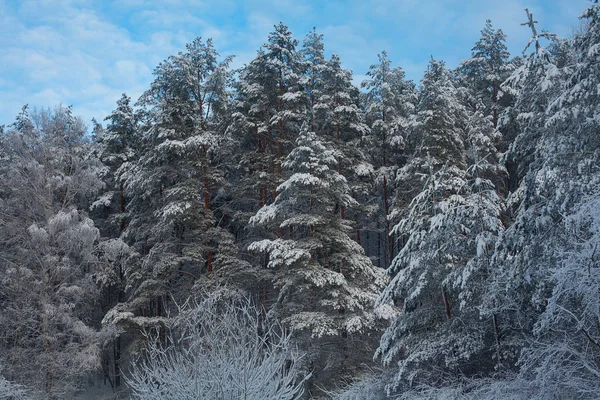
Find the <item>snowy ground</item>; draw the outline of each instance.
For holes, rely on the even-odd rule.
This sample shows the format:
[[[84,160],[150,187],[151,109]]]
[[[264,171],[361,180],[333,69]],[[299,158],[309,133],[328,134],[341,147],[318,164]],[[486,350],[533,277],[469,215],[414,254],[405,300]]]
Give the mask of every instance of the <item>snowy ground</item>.
[[[127,399],[128,397],[127,393],[122,392],[120,393],[114,393],[109,384],[105,385],[101,382],[96,382],[94,386],[89,387],[74,398],[74,400],[120,400]]]

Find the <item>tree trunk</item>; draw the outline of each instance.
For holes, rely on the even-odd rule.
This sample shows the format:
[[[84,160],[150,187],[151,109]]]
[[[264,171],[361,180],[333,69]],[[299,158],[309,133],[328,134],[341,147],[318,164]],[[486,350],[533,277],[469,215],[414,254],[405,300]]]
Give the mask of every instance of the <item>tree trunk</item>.
[[[380,230],[378,228],[377,239],[377,253],[378,267],[382,268],[381,267],[382,252],[381,247],[381,236],[382,234]]]
[[[204,184],[204,206],[207,213],[210,209],[210,190],[208,174],[208,165],[207,148],[203,144],[202,148],[203,154],[203,162]],[[209,248],[207,251],[207,272],[210,273],[213,271],[212,259],[213,257],[212,252]],[[210,243],[207,245],[210,246]]]
[[[358,209],[355,209],[353,215],[354,213],[354,217],[356,224],[356,237],[355,239],[358,244],[361,245],[361,234],[359,226],[359,214]],[[352,193],[353,198],[357,198],[355,197],[355,193],[353,190]]]
[[[445,289],[442,289],[443,300],[444,300],[445,311],[447,318],[447,319],[451,319],[451,311],[449,299],[448,295]]]
[[[263,198],[263,185],[261,184],[259,184],[259,193],[258,208],[261,209],[264,205],[265,204]]]
[[[340,147],[341,138],[340,129],[340,124],[339,115],[336,114],[336,145],[337,149],[341,154]],[[345,211],[344,206],[340,204],[340,219],[344,220],[345,216]],[[341,161],[339,157],[337,160],[337,170],[338,174],[342,175]],[[339,106],[339,100],[336,95],[336,106]]]
[[[366,251],[367,255],[373,254],[371,252],[370,235],[369,228],[367,225],[366,234]]]
[[[392,239],[390,235],[390,224],[388,216],[389,214],[389,205],[387,185],[387,177],[384,176],[383,182],[384,204],[385,231],[386,238],[387,242],[386,259],[385,257],[386,266],[391,263],[392,243]]]
[[[120,226],[119,228],[122,233],[125,228],[125,222],[123,214],[125,213],[126,205],[126,199],[124,193],[124,184],[122,181],[120,184],[120,213],[122,214],[120,218]]]
[[[283,152],[284,125],[283,116],[284,101],[282,97],[284,92],[283,72],[280,68],[279,92],[278,115],[279,113],[278,119],[279,117],[278,124],[279,130],[278,147],[277,160],[278,158],[277,167],[277,171],[278,179],[281,179],[282,172]],[[281,63],[283,61],[280,56]],[[278,195],[278,193],[275,194]]]
[[[204,203],[205,212],[209,212],[207,211],[210,210],[210,190],[208,172],[208,160],[207,149],[206,145],[202,145],[202,163],[203,167]],[[204,105],[201,100],[198,105],[199,106],[200,126],[201,132],[204,133],[206,132],[206,128],[204,114]],[[211,273],[213,269],[212,262],[212,251],[209,249],[207,252],[207,272]],[[200,94],[200,90],[198,87],[198,95]],[[208,107],[210,110],[210,102]],[[208,111],[207,112],[207,118],[208,116]]]
[[[121,337],[117,336],[113,344],[114,360],[114,382],[115,388],[120,387],[121,383],[121,371],[120,367],[121,347]]]
[[[283,151],[283,135],[284,137],[283,128],[283,120],[281,117],[279,120],[279,130],[278,149],[277,158],[278,156],[277,169],[278,178],[281,178],[282,173]]]
[[[495,335],[496,349],[497,362],[499,366],[501,361],[500,358],[500,349],[499,330],[497,318],[495,312],[492,316],[493,326]]]
[[[494,128],[497,128],[498,120],[498,96],[499,88],[495,85],[492,90],[492,94],[491,99],[492,104],[493,124]]]
[[[263,140],[260,133],[258,127],[257,130],[257,152],[259,156],[259,167],[258,169],[259,173],[259,177],[263,171],[262,170],[263,165],[260,159],[262,153],[263,154],[264,153],[263,148]],[[263,189],[264,188],[263,184],[259,181],[259,192],[258,207],[259,209],[263,207],[266,203],[266,195],[267,194],[263,195]]]

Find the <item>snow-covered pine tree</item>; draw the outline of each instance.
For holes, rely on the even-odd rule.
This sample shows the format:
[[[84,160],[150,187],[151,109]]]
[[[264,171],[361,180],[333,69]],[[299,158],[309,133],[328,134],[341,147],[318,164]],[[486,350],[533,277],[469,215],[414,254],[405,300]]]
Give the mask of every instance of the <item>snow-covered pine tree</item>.
[[[472,57],[462,61],[455,78],[457,87],[461,93],[468,117],[468,128],[471,132],[470,137],[478,143],[470,143],[469,148],[470,165],[475,165],[479,172],[485,174],[485,178],[494,183],[499,194],[505,196],[508,192],[507,182],[508,176],[504,169],[498,162],[498,150],[510,137],[503,137],[497,127],[501,115],[505,121],[508,113],[504,110],[514,104],[514,96],[508,94],[503,91],[502,84],[510,75],[515,68],[516,62],[510,62],[507,48],[505,44],[506,36],[502,31],[493,29],[491,21],[487,20],[484,28],[481,32],[481,37],[476,43],[472,50]],[[491,131],[486,119],[490,119],[492,126]],[[504,130],[509,130],[509,126],[503,125]]]
[[[325,60],[323,38],[314,28],[305,39],[302,50],[305,66],[304,85],[309,101],[309,124],[311,131],[315,132],[319,138],[335,151],[335,156],[338,161],[338,173],[342,174],[348,180],[353,196],[365,196],[371,186],[364,181],[371,181],[373,168],[367,161],[359,146],[361,139],[369,133],[369,129],[363,121],[364,117],[359,105],[359,91],[352,83],[352,72],[342,68],[340,57],[333,53],[330,60]],[[351,210],[353,220],[357,220],[359,210],[365,207],[359,206]],[[339,207],[340,218],[346,218],[345,207]],[[360,244],[360,232],[356,230],[356,239]]]
[[[275,202],[262,208],[250,219],[251,224],[267,227],[272,232],[279,230],[286,232],[282,237],[272,234],[271,238],[252,243],[249,250],[268,253],[269,267],[275,270],[277,287],[279,291],[279,298],[268,313],[280,320],[291,330],[301,349],[309,352],[305,367],[314,371],[315,379],[324,379],[332,372],[351,374],[358,363],[369,359],[369,348],[363,344],[351,347],[361,339],[368,343],[367,334],[376,331],[380,319],[373,310],[374,300],[384,281],[382,275],[364,254],[363,250],[350,236],[352,228],[348,221],[340,218],[338,207],[350,208],[356,204],[345,178],[337,172],[337,161],[334,151],[328,147],[312,132],[306,127],[296,142],[296,146],[285,160],[284,167],[293,174],[277,188],[280,193]],[[333,341],[336,345],[329,348],[323,346]]]
[[[510,75],[514,67],[509,61],[509,53],[505,43],[507,37],[500,29],[496,30],[492,27],[491,20],[486,20],[486,24],[481,33],[481,37],[476,43],[472,50],[471,58],[462,61],[459,71],[475,96],[475,101],[471,104],[474,108],[480,101],[485,106],[484,114],[492,116],[493,127],[497,127],[500,114],[506,104],[502,104],[501,100],[509,96],[503,96],[501,85]]]
[[[313,30],[307,34],[303,42],[301,52],[303,59],[304,72],[301,83],[306,93],[307,98],[310,130],[316,133],[320,136],[321,128],[317,128],[317,112],[318,108],[317,103],[323,94],[324,86],[324,71],[326,67],[326,62],[324,52],[323,34],[318,34],[314,27]]]
[[[105,130],[99,123],[96,127],[95,139],[98,144],[98,157],[105,167],[102,174],[102,178],[105,184],[105,188],[102,194],[91,206],[91,211],[98,210],[98,220],[107,225],[101,229],[102,236],[118,237],[125,228],[126,224],[126,210],[127,200],[125,195],[124,180],[118,173],[123,164],[135,161],[136,133],[136,123],[133,109],[130,105],[131,98],[125,94],[117,102],[117,107],[104,120],[109,122]]]
[[[394,201],[394,208],[389,219],[393,221],[399,221],[408,210],[408,206],[419,192],[430,175],[432,170],[436,172],[448,162],[462,171],[466,170],[465,148],[467,115],[466,109],[461,101],[461,94],[456,87],[443,61],[437,61],[432,58],[424,75],[420,89],[415,118],[405,138],[407,163],[397,170],[395,183],[398,189]],[[399,237],[402,246],[404,241]]]
[[[90,207],[90,214],[104,239],[99,247],[99,258],[103,260],[98,264],[99,269],[92,275],[101,292],[100,301],[100,307],[104,313],[114,306],[118,301],[122,301],[125,288],[124,264],[120,262],[123,257],[123,251],[131,250],[120,239],[116,239],[126,227],[124,181],[117,177],[119,168],[125,163],[133,160],[132,142],[135,126],[133,111],[130,105],[131,99],[124,93],[117,103],[117,107],[105,120],[110,121],[107,130],[93,118],[92,142],[94,142],[96,155],[103,165],[99,175],[103,181],[104,187]],[[106,380],[108,380],[113,388],[120,385],[120,370],[119,366],[120,352],[120,336],[116,336],[113,340],[106,341],[102,356],[102,369]],[[107,249],[106,256],[100,255]],[[115,253],[112,249],[118,249]]]
[[[378,55],[379,63],[371,66],[367,74],[368,78],[360,85],[367,90],[364,98],[365,120],[371,130],[370,135],[366,136],[363,145],[366,153],[371,156],[370,162],[375,168],[375,182],[377,189],[372,190],[377,193],[378,203],[376,226],[367,227],[367,229],[377,231],[377,245],[374,253],[378,266],[387,268],[393,256],[393,238],[390,234],[390,210],[395,191],[394,182],[396,171],[403,166],[406,160],[404,150],[407,133],[410,126],[416,100],[416,93],[413,82],[405,80],[405,72],[399,67],[393,68],[385,51]],[[370,245],[366,242],[365,246],[368,250]]]
[[[499,201],[494,185],[486,176],[498,169],[495,152],[488,161],[480,155],[494,148],[490,141],[495,131],[492,122],[479,113],[469,117],[460,101],[460,95],[443,63],[432,59],[422,81],[418,106],[417,124],[408,139],[409,160],[398,174],[399,194],[393,216],[401,220],[392,230],[402,238],[403,246],[388,270],[393,279],[380,297],[380,303],[394,302],[403,306],[404,312],[396,318],[383,336],[377,353],[385,364],[398,363],[398,372],[387,388],[392,391],[409,387],[418,388],[424,385],[449,385],[460,376],[473,376],[492,369],[493,324],[480,321],[478,308],[482,301],[485,278],[489,273],[489,260],[495,240],[502,229]],[[414,185],[423,187],[406,206],[406,195]]]
[[[323,137],[328,141],[334,150],[338,163],[338,172],[346,178],[350,187],[352,196],[357,199],[366,200],[369,196],[369,192],[374,174],[374,168],[365,155],[361,142],[370,132],[369,128],[364,122],[364,115],[359,105],[359,89],[352,84],[352,72],[342,68],[340,58],[334,53],[326,63],[323,74],[324,78],[323,94],[315,105],[316,113],[322,120]],[[347,212],[344,207],[340,207],[340,219],[349,218],[357,223],[355,240],[360,244],[361,233],[358,225],[362,216],[372,214],[372,210],[364,204],[360,204]]]
[[[495,274],[489,286],[490,300],[485,311],[498,314],[501,338],[500,347],[504,363],[518,361],[519,377],[527,383],[524,398],[540,399],[553,398],[597,398],[600,394],[598,386],[600,345],[598,284],[600,280],[598,259],[600,217],[598,204],[600,181],[599,161],[600,145],[598,138],[600,103],[596,92],[600,81],[599,57],[600,39],[600,6],[593,4],[582,14],[588,23],[582,31],[558,49],[562,59],[560,65],[542,64],[530,85],[535,91],[520,93],[524,100],[544,100],[540,114],[527,119],[538,123],[524,126],[521,135],[528,136],[536,127],[535,144],[527,137],[518,138],[511,150],[518,154],[528,149],[532,152],[523,168],[524,176],[520,184],[515,221],[507,230],[498,247],[494,260]],[[547,59],[553,61],[554,54],[550,52]]]
[[[535,237],[539,231],[529,224],[535,223],[537,214],[535,208],[529,208],[531,200],[534,196],[535,173],[530,171],[537,155],[536,150],[545,131],[546,117],[545,112],[553,92],[557,91],[557,86],[551,83],[558,78],[559,71],[552,61],[550,56],[539,42],[539,38],[531,14],[527,11],[529,21],[523,25],[529,25],[533,34],[529,44],[536,42],[537,51],[527,56],[526,60],[508,79],[503,85],[504,90],[511,91],[516,99],[514,106],[507,109],[506,115],[514,116],[518,134],[503,157],[509,174],[511,191],[506,201],[506,215],[504,219],[507,230],[499,242],[494,255],[493,266],[494,273],[488,288],[490,295],[486,300],[486,313],[496,319],[499,339],[499,362],[507,368],[514,367],[524,343],[522,338],[531,334],[540,305],[536,303],[547,296],[547,287],[541,275],[544,268],[535,259],[543,252],[542,248],[549,244],[547,240],[538,241]],[[527,250],[523,255],[517,256],[525,242]],[[534,214],[525,216],[524,209]],[[502,124],[513,122],[505,120],[500,123],[502,130]],[[530,301],[534,297],[538,297],[537,301]],[[547,33],[548,39],[553,37]]]
[[[136,118],[129,95],[123,94],[117,102],[117,107],[104,120],[109,122],[105,129],[95,121],[94,134],[98,156],[103,165],[100,176],[104,183],[104,188],[90,208],[92,216],[104,239],[97,247],[99,259],[98,267],[93,276],[101,292],[100,306],[104,314],[118,303],[125,300],[126,276],[127,266],[137,265],[135,261],[138,256],[120,237],[125,229],[128,218],[126,213],[127,199],[125,195],[125,180],[122,175],[136,160],[138,143]],[[115,337],[106,341],[102,361],[102,371],[114,389],[121,385],[120,361],[121,355],[121,337],[115,330]]]
[[[276,232],[270,232],[262,227],[250,227],[247,221],[261,208],[273,202],[278,195],[277,188],[285,178],[287,173],[281,166],[299,132],[301,121],[305,118],[307,98],[301,84],[303,67],[301,55],[297,50],[298,43],[283,23],[279,23],[269,35],[268,40],[258,52],[256,58],[239,71],[239,80],[235,86],[233,119],[228,131],[234,141],[231,159],[235,160],[236,167],[229,172],[230,182],[227,188],[230,199],[228,206],[232,211],[232,228],[238,242],[243,248],[253,241],[268,237]],[[268,260],[263,256],[253,256],[248,259],[252,266],[246,266],[244,274],[235,274],[241,276],[246,275],[245,281],[246,290],[251,291],[261,304],[268,306],[273,300],[272,273],[266,266]],[[284,235],[280,229],[277,234]]]
[[[274,78],[264,51],[260,49],[253,60],[241,69],[239,73],[239,78],[234,87],[232,122],[228,128],[229,135],[233,138],[234,144],[231,158],[237,163],[229,174],[231,197],[230,207],[236,211],[233,215],[233,227],[237,239],[242,245],[246,244],[246,238],[250,233],[245,230],[249,219],[256,211],[272,201],[273,188],[277,186],[274,170],[275,161],[274,148],[270,120],[276,112],[278,91],[274,82]]]
[[[280,22],[269,35],[268,42],[264,45],[265,55],[268,63],[267,68],[272,72],[277,92],[277,102],[275,106],[275,113],[270,119],[270,131],[273,144],[273,150],[276,154],[275,163],[273,170],[277,177],[277,184],[283,182],[282,167],[283,161],[286,157],[299,133],[306,111],[306,97],[300,85],[300,80],[303,68],[301,54],[297,49],[298,41],[294,39],[287,26]],[[271,195],[273,200],[278,196],[278,190]]]
[[[521,24],[529,26],[533,33],[523,52],[524,54],[531,45],[535,43],[535,51],[527,55],[521,65],[517,68],[513,72],[502,85],[502,90],[515,98],[514,105],[507,107],[504,111],[498,126],[501,131],[512,131],[516,132],[516,137],[507,136],[504,140],[508,147],[504,159],[509,174],[509,189],[515,190],[526,173],[544,123],[543,116],[548,103],[548,99],[551,95],[547,89],[553,90],[555,86],[549,84],[553,76],[552,71],[556,71],[556,66],[547,50],[542,44],[541,39],[553,42],[557,40],[556,36],[544,30],[539,34],[531,13],[526,9],[528,22]],[[550,75],[546,74],[546,69],[550,69]]]
[[[235,138],[237,152],[234,156],[238,163],[238,181],[232,190],[235,195],[232,205],[241,211],[239,218],[243,226],[249,217],[255,213],[257,209],[273,202],[277,195],[276,187],[284,180],[281,164],[289,152],[292,144],[299,132],[306,110],[306,97],[302,89],[300,82],[303,67],[300,55],[296,48],[298,44],[284,24],[280,22],[269,35],[268,41],[258,52],[257,57],[240,71],[240,78],[236,85],[236,92],[234,100],[235,110],[229,132]]]
[[[186,45],[186,50],[168,58],[154,70],[155,80],[140,99],[140,147],[138,160],[122,168],[125,180],[125,194],[128,200],[127,211],[132,217],[122,237],[141,255],[141,263],[131,264],[126,272],[127,286],[131,289],[126,303],[116,305],[104,322],[108,324],[118,323],[135,330],[136,323],[148,321],[136,317],[164,317],[169,296],[185,298],[199,275],[213,271],[213,255],[224,231],[218,227],[210,204],[215,190],[221,185],[222,173],[211,161],[223,139],[221,120],[227,106],[226,86],[230,56],[221,61],[210,39],[206,41],[198,38]]]

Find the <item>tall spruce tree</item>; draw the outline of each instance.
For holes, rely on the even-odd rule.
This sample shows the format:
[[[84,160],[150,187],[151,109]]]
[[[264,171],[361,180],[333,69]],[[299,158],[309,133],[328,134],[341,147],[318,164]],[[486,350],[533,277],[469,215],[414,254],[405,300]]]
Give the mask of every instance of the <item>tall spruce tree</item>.
[[[273,143],[270,121],[274,113],[277,102],[277,92],[264,50],[261,49],[253,60],[240,70],[238,80],[235,84],[234,90],[232,122],[228,128],[228,133],[233,139],[235,144],[232,158],[237,162],[230,175],[234,183],[231,187],[232,197],[231,207],[236,210],[234,218],[236,232],[240,241],[245,235],[244,229],[250,217],[260,208],[272,201],[272,189],[276,184],[273,168],[274,164]]]
[[[268,41],[264,46],[266,59],[268,63],[267,67],[272,73],[273,81],[276,85],[277,101],[274,108],[275,114],[269,119],[271,136],[274,144],[273,149],[276,154],[275,163],[272,173],[276,174],[278,184],[283,180],[282,169],[283,162],[290,150],[295,139],[299,134],[306,110],[306,97],[300,85],[300,80],[303,67],[301,60],[301,55],[297,50],[298,41],[294,39],[287,26],[280,22],[269,35]],[[278,194],[276,189],[272,196],[273,201]]]
[[[136,264],[137,255],[120,237],[124,232],[128,222],[127,209],[127,198],[125,194],[125,179],[123,175],[137,160],[138,141],[137,124],[130,97],[124,93],[117,102],[117,107],[105,119],[108,123],[106,129],[96,122],[94,133],[99,160],[103,163],[103,168],[100,175],[105,186],[98,198],[90,207],[91,213],[104,239],[99,244],[97,251],[99,258],[99,268],[93,276],[101,292],[100,308],[105,313],[120,302],[125,301],[125,290],[127,286],[126,276],[130,267]],[[106,340],[102,357],[102,370],[105,377],[115,389],[121,385],[120,361],[122,344],[120,332],[112,330],[112,340]]]
[[[258,239],[269,237],[274,234],[283,235],[281,228],[273,232],[261,227],[248,225],[249,218],[262,208],[274,202],[279,194],[277,188],[286,177],[287,172],[282,166],[283,160],[289,153],[293,142],[299,133],[301,124],[306,115],[307,96],[302,85],[302,75],[304,68],[301,56],[297,49],[298,43],[284,23],[279,23],[269,35],[268,40],[258,52],[256,58],[239,71],[240,80],[235,84],[234,111],[228,132],[234,140],[234,153],[232,157],[236,164],[230,175],[234,179],[229,187],[232,195],[229,207],[234,210],[233,217],[233,227],[239,244],[243,247]],[[275,300],[271,272],[267,267],[268,259],[263,256],[248,257],[251,265],[246,268],[246,273],[252,275],[245,281],[260,303],[267,306]]]
[[[556,36],[544,30],[539,34],[530,11],[526,9],[528,21],[520,25],[526,25],[532,30],[532,35],[523,53],[534,43],[535,52],[529,53],[522,64],[509,76],[502,86],[507,93],[515,98],[515,104],[506,109],[498,127],[501,131],[510,130],[511,126],[516,125],[516,137],[507,137],[508,149],[505,155],[505,163],[510,174],[508,188],[515,190],[526,173],[528,167],[531,162],[538,139],[544,123],[543,116],[548,103],[548,98],[552,95],[545,89],[557,87],[543,83],[547,68],[555,72],[556,67],[547,50],[542,44],[542,39],[552,42],[556,42]],[[552,79],[550,74],[547,79]],[[544,85],[543,89],[540,85]]]
[[[324,76],[326,65],[324,50],[323,35],[318,33],[314,27],[313,30],[307,34],[303,42],[301,52],[303,59],[304,72],[303,72],[302,83],[307,96],[308,110],[310,125],[310,130],[320,135],[322,127],[317,127],[317,114],[319,100],[324,94]]]
[[[306,112],[306,97],[301,85],[301,76],[303,68],[300,55],[296,48],[298,44],[285,24],[279,23],[269,35],[268,41],[259,51],[256,58],[240,70],[240,78],[236,85],[235,106],[232,124],[229,130],[236,141],[239,185],[232,190],[238,195],[234,202],[245,213],[239,218],[245,224],[244,216],[248,217],[265,205],[272,203],[277,196],[276,188],[284,179],[281,165],[298,133]]]

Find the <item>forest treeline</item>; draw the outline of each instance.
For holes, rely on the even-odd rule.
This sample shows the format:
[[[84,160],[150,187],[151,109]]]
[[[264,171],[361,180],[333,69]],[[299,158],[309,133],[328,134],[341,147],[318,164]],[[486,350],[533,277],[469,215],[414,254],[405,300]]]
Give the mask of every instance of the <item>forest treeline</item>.
[[[197,39],[156,67],[152,84],[134,104],[125,93],[107,117],[89,127],[66,106],[31,111],[26,105],[13,123],[0,128],[0,398],[71,398],[100,379],[106,387],[140,398],[210,398],[240,371],[259,371],[269,378],[251,398],[299,398],[382,399],[389,395],[404,399],[598,399],[600,395],[600,7],[596,0],[583,12],[581,27],[567,40],[540,29],[528,10],[526,26],[533,34],[522,56],[511,57],[505,44],[506,35],[487,21],[469,57],[454,70],[432,58],[418,86],[382,52],[358,89],[337,55],[325,56],[323,36],[313,29],[300,43],[283,23],[276,25],[254,59],[237,71],[230,68],[231,57],[220,57],[211,40]],[[220,383],[207,389],[207,374]],[[217,398],[240,398],[238,392]]]

